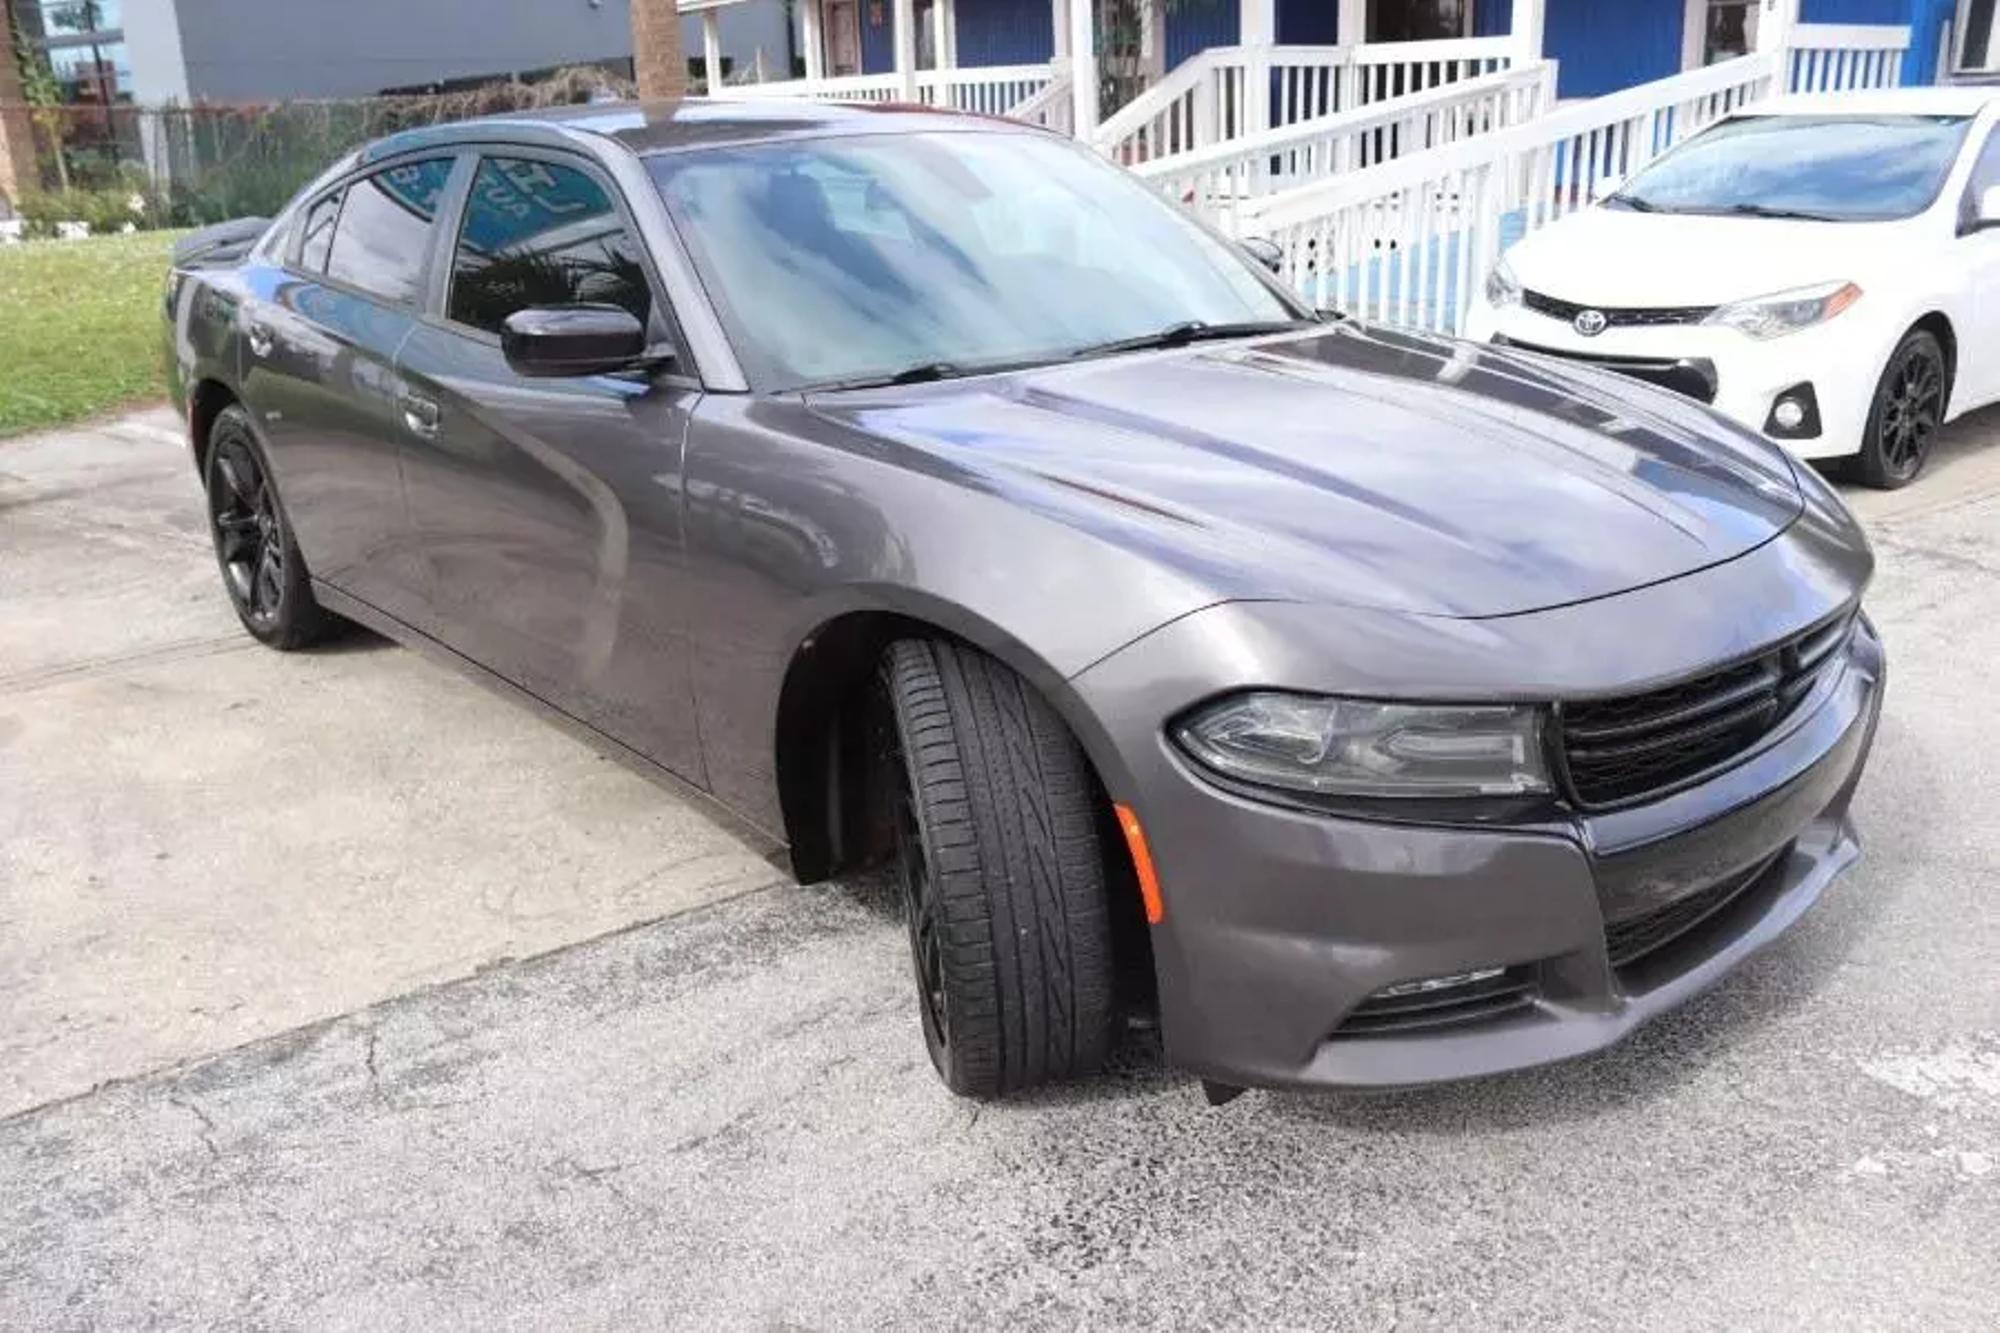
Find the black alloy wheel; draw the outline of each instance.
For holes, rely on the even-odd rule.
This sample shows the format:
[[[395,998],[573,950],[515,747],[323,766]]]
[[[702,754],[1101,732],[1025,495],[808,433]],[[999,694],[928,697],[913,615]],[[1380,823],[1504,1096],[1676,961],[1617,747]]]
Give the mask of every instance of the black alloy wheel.
[[[242,408],[231,406],[220,413],[211,432],[205,476],[211,533],[224,583],[234,609],[248,632],[264,644],[284,651],[300,647],[322,636],[332,621],[312,597],[302,559],[289,528],[277,490]]]
[[[1944,351],[1933,333],[1919,329],[1906,335],[1890,358],[1877,389],[1859,459],[1862,480],[1872,486],[1890,490],[1910,483],[1922,470],[1944,418],[1948,380]]]

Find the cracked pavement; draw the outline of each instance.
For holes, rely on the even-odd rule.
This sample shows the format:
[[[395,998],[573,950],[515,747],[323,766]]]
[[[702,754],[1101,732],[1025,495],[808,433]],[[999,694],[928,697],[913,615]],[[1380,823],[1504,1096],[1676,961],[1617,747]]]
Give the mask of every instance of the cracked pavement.
[[[1931,477],[1896,495],[1856,494],[1882,560],[1870,605],[1891,650],[1890,699],[1857,810],[1866,853],[1795,931],[1720,988],[1598,1058],[1477,1084],[1368,1098],[1253,1094],[1215,1111],[1140,1038],[1094,1083],[981,1108],[944,1094],[924,1061],[895,913],[879,883],[799,888],[709,818],[462,678],[375,640],[284,658],[236,637],[201,537],[197,492],[161,413],[0,446],[0,1328],[911,1327],[1018,1325],[1992,1329],[2000,1301],[2000,724],[1987,665],[2000,657],[2000,447],[2000,413],[1957,425]]]

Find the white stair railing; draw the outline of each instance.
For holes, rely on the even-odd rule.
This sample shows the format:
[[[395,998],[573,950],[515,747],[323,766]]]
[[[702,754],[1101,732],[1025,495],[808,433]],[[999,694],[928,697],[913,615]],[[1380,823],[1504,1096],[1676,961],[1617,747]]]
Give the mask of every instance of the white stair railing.
[[[1246,200],[1228,220],[1236,234],[1270,236],[1284,251],[1284,274],[1309,300],[1362,317],[1445,331],[1459,327],[1467,303],[1499,252],[1503,232],[1532,231],[1592,202],[1609,187],[1678,141],[1772,90],[1780,60],[1758,53],[1555,110],[1536,119],[1299,188]]]
[[[1482,76],[1287,125],[1188,153],[1177,153],[1142,163],[1131,170],[1166,195],[1230,228],[1238,209],[1249,199],[1437,147],[1532,120],[1552,104],[1554,67],[1544,65],[1508,73]]]
[[[1902,62],[1910,41],[1910,30],[1899,25],[1867,25],[1802,24],[1795,27],[1786,54],[1788,58],[1786,88],[1793,93],[1830,92],[1897,86],[1901,80]]]
[[[920,100],[929,105],[993,116],[1013,115],[1013,109],[1050,87],[1053,76],[1049,64],[1024,65],[969,67],[918,71],[917,82]]]
[[[1074,111],[1071,74],[1064,68],[1039,91],[1008,108],[1004,113],[1007,117],[1057,132],[1065,136],[1072,135]]]
[[[1402,96],[1506,69],[1512,60],[1512,45],[1502,38],[1332,46],[1213,47],[1189,58],[1100,124],[1093,142],[1112,160],[1131,166],[1228,142],[1270,129],[1349,110],[1390,97]]]

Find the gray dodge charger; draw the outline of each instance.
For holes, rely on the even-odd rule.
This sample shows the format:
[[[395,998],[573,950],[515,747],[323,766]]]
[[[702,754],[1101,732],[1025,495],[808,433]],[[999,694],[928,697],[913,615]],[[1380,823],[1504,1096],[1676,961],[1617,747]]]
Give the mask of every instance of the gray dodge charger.
[[[1797,920],[1858,852],[1848,813],[1881,705],[1884,653],[1859,604],[1873,561],[1856,521],[1812,471],[1692,401],[1531,355],[1354,323],[1306,307],[1252,259],[1086,151],[1022,125],[907,109],[683,101],[464,123],[386,138],[339,161],[268,225],[229,228],[183,243],[167,292],[168,350],[227,593],[251,636],[289,651],[349,619],[449,659],[680,789],[700,792],[812,881],[882,867],[901,885],[923,1041],[952,1090],[985,1097],[1091,1073],[1128,1026],[1157,1022],[1167,1056],[1222,1098],[1245,1086],[1400,1086],[1515,1069],[1598,1049],[1713,983]]]

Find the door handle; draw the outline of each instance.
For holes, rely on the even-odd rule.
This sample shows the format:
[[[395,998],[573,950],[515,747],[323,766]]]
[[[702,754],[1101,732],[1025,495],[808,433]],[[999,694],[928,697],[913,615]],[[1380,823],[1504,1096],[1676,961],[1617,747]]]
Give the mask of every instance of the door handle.
[[[435,400],[423,396],[407,393],[400,396],[399,404],[405,425],[414,434],[425,439],[435,438],[438,433],[441,416],[439,405]]]
[[[258,322],[253,321],[248,325],[246,337],[249,349],[254,356],[261,359],[269,356],[274,349],[276,340],[273,332],[268,326]]]

